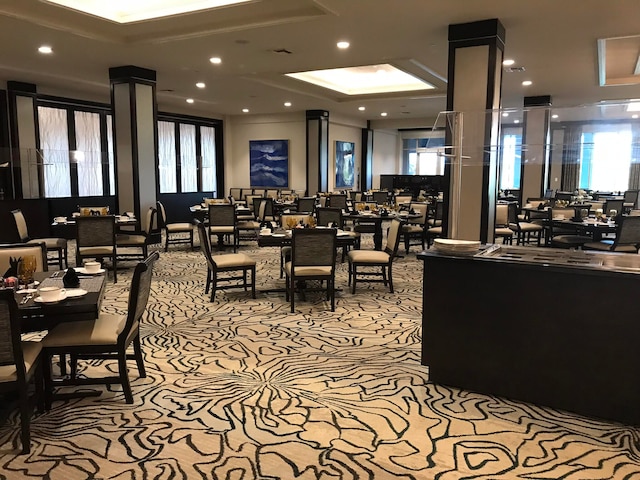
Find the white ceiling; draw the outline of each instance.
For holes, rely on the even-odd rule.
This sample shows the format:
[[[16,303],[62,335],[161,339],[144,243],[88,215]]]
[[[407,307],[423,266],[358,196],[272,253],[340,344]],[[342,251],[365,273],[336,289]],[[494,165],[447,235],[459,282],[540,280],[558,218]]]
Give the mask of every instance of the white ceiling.
[[[492,18],[500,19],[506,30],[505,58],[514,58],[517,66],[525,66],[525,73],[505,73],[503,81],[503,108],[520,108],[524,96],[551,95],[554,107],[574,106],[608,100],[640,99],[640,85],[599,86],[598,39],[640,35],[640,6],[637,0],[257,0],[245,4],[164,19],[124,25],[99,19],[36,0],[0,0],[0,81],[15,80],[37,84],[38,92],[109,103],[109,67],[132,65],[156,70],[159,110],[213,117],[241,114],[241,108],[249,108],[252,114],[269,114],[316,109],[376,121],[383,110],[391,120],[432,118],[446,107],[447,42],[448,25]],[[284,73],[389,62],[437,86],[430,91],[353,98],[285,77]],[[36,51],[41,44],[52,45],[55,54],[44,57]],[[346,51],[335,48],[338,40],[348,40],[352,46]],[[224,62],[213,66],[207,59],[219,55]],[[197,81],[205,81],[208,87],[202,91],[194,86]],[[529,88],[520,85],[525,78],[534,82]],[[186,98],[195,98],[195,104],[187,105]],[[283,107],[284,101],[291,101],[292,107]],[[282,48],[292,53],[274,53]]]

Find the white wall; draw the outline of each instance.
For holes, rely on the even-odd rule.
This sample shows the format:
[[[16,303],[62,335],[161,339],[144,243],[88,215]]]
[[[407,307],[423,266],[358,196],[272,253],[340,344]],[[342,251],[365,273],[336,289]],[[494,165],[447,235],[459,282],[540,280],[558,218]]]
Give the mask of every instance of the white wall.
[[[401,173],[401,153],[402,143],[398,131],[382,130],[375,130],[373,134],[373,173],[372,188],[380,188],[380,174],[396,174]]]
[[[257,115],[245,116],[233,116],[225,118],[225,183],[227,190],[232,187],[250,187],[249,162],[249,140],[278,140],[285,139],[289,140],[289,188],[303,191],[306,187],[306,119],[304,111],[290,114],[261,116]]]

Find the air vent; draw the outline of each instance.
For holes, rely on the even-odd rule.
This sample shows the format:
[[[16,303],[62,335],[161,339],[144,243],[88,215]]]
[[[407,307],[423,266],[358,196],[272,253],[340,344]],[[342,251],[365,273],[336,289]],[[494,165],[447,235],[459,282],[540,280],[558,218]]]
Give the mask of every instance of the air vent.
[[[159,92],[167,92],[171,93],[175,91],[174,89],[160,89]]]
[[[504,70],[505,72],[510,73],[520,73],[525,71],[525,67],[519,66],[515,66],[517,67],[505,67]]]
[[[274,53],[281,55],[289,55],[293,53],[287,49],[283,48],[279,48],[281,49],[274,49],[273,52]]]

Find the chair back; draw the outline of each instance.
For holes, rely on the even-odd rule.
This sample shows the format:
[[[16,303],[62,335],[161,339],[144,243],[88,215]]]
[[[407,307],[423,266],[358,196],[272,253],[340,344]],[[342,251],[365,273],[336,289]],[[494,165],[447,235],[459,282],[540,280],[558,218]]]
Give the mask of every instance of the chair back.
[[[317,224],[320,226],[330,226],[331,223],[334,228],[343,228],[342,209],[338,208],[328,207],[323,208],[318,208],[317,213]]]
[[[160,228],[162,228],[166,227],[167,223],[166,211],[163,205],[160,201],[156,202],[157,207],[157,211],[159,215],[159,224]]]
[[[27,226],[26,221],[23,214],[20,209],[16,209],[11,212],[14,218],[17,230],[18,236],[21,242],[26,242],[30,240],[28,233],[28,229]]]
[[[509,204],[496,204],[495,227],[501,227],[508,226],[509,222]]]
[[[116,230],[115,217],[112,215],[106,215],[104,216],[82,216],[76,217],[76,242],[78,248],[83,247],[115,246],[116,242]]]
[[[258,199],[254,199],[254,214],[258,221],[263,221],[268,217],[274,218],[273,199],[269,198],[260,198]]]
[[[331,266],[332,272],[335,272],[336,250],[336,229],[294,229],[292,232],[292,272],[295,272],[295,267],[306,266]]]
[[[236,222],[236,211],[234,206],[230,204],[212,204],[208,206],[209,227],[235,226]]]
[[[420,214],[420,217],[411,219],[411,223],[422,225],[426,225],[427,219],[429,206],[427,203],[419,202],[411,202],[410,205],[410,210],[412,210],[416,213]]]
[[[400,241],[400,233],[401,227],[403,223],[399,218],[393,218],[387,234],[387,242],[384,251],[392,258],[396,256],[398,249]]]
[[[604,212],[608,217],[611,210],[616,210],[617,214],[623,214],[624,200],[614,199],[609,199],[605,201],[603,213]]]
[[[385,191],[374,191],[372,195],[373,200],[376,204],[381,205],[387,203],[389,198],[389,192]]]
[[[130,334],[136,331],[142,316],[147,306],[150,294],[154,263],[159,257],[159,252],[153,252],[143,261],[138,263],[135,268],[132,279],[129,292],[127,319],[123,330],[119,333],[118,342],[128,342],[130,338]]]
[[[297,212],[305,212],[311,214],[315,212],[316,198],[314,197],[301,197],[297,199],[296,205],[297,204],[296,208]]]
[[[412,199],[412,195],[397,195],[394,200],[395,204],[399,206],[403,204],[411,203]]]
[[[34,255],[36,258],[36,272],[48,271],[46,243],[42,242],[35,243],[28,243],[30,244],[21,243],[0,245],[0,277],[11,267],[12,258],[14,261],[26,255]]]
[[[258,195],[262,197],[266,197],[266,189],[253,189],[253,193],[254,195]]]
[[[14,365],[16,369],[16,375],[15,379],[10,376],[10,381],[26,382],[26,371],[22,353],[20,319],[13,289],[2,289],[0,292],[0,366]]]
[[[291,213],[287,214],[282,214],[280,217],[280,223],[283,228],[288,229],[292,229],[301,222],[304,225],[311,225],[314,221],[313,217],[309,214],[305,213]]]
[[[637,251],[640,247],[640,216],[626,216],[618,215],[617,221],[621,223],[618,230],[611,250],[615,251],[616,247],[626,245],[634,246]]]
[[[623,199],[624,203],[631,203],[633,204],[632,208],[636,208],[638,202],[638,198],[640,193],[640,190],[628,190],[624,192],[624,197]]]
[[[359,211],[372,210],[376,209],[378,207],[377,203],[373,202],[357,202],[354,206],[355,210]]]
[[[266,198],[270,198],[274,200],[278,198],[278,193],[279,193],[277,189],[267,189],[265,195]]]
[[[209,268],[213,270],[215,267],[215,262],[213,261],[209,236],[207,233],[206,226],[200,221],[196,220],[198,235],[199,236],[200,250],[204,256],[206,261]]]
[[[334,208],[347,209],[347,195],[343,194],[331,194],[328,198],[328,206]]]
[[[146,236],[150,235],[154,228],[154,223],[157,211],[154,207],[149,207],[146,214],[145,218],[145,222],[142,229]]]
[[[259,207],[259,202],[263,197],[259,195],[255,195],[251,194],[252,195],[247,195],[246,200],[248,208],[255,214],[253,215],[257,214]]]
[[[230,188],[230,197],[232,197],[236,201],[241,199],[241,193],[242,189],[240,188]]]

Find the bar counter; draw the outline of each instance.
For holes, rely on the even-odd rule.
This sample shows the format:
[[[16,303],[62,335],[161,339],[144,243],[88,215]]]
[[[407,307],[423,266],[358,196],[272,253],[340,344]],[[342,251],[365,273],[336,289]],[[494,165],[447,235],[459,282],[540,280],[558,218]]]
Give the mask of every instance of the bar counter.
[[[424,261],[423,296],[422,364],[429,366],[430,381],[488,394],[496,395],[633,425],[640,425],[640,349],[638,345],[640,337],[640,255],[573,251],[558,249],[489,245],[474,255],[450,255],[431,249],[417,256]]]

